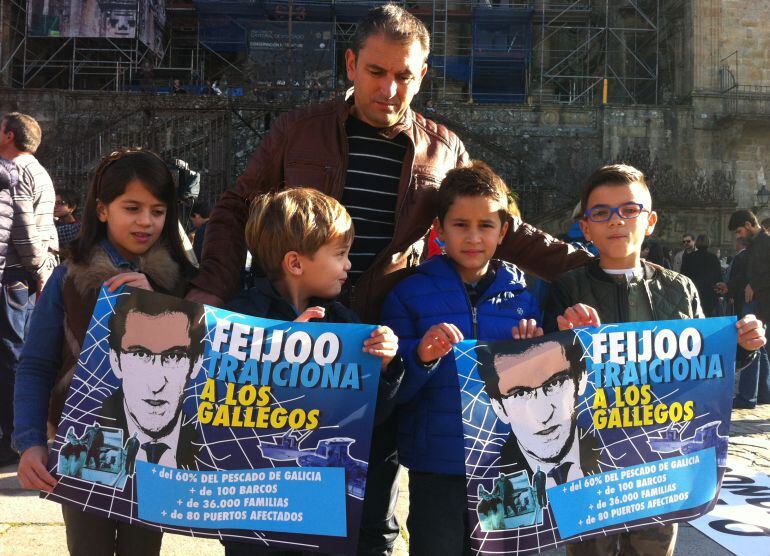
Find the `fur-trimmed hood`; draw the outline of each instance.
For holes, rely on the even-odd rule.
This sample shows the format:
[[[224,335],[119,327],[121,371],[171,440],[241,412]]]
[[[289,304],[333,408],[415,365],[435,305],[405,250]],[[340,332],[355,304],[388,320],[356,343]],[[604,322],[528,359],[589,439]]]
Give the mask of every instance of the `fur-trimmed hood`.
[[[178,264],[174,261],[164,244],[158,243],[146,253],[138,258],[137,262],[131,265],[131,270],[145,274],[154,288],[167,293],[181,295],[184,287],[184,280]],[[109,252],[100,245],[94,247],[89,255],[87,264],[76,264],[70,260],[65,263],[68,267],[67,275],[81,296],[99,289],[102,283],[120,271],[125,271],[130,268],[120,264],[113,258]]]

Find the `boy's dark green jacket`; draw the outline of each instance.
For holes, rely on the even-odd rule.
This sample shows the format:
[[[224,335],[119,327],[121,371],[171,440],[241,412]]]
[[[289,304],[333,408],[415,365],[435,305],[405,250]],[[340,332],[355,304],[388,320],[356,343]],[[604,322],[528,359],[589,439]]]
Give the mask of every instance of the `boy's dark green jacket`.
[[[696,288],[689,278],[676,272],[642,260],[644,278],[630,283],[617,279],[601,270],[598,259],[585,266],[566,272],[553,282],[544,312],[543,327],[546,333],[557,331],[556,317],[563,314],[567,308],[581,302],[596,309],[602,323],[613,323],[632,322],[645,319],[632,318],[645,312],[634,308],[632,304],[647,300],[649,304],[647,309],[648,319],[654,321],[704,318]],[[757,352],[748,352],[738,347],[736,358],[736,372],[749,364]]]
[[[557,331],[556,317],[563,314],[567,308],[577,303],[583,303],[596,309],[603,323],[632,322],[632,308],[630,304],[640,295],[642,301],[646,298],[652,311],[650,321],[703,318],[704,314],[701,308],[698,293],[692,281],[683,275],[642,260],[644,278],[630,284],[616,280],[600,268],[598,259],[586,265],[563,274],[552,283],[549,298],[546,304],[543,326],[546,332]]]

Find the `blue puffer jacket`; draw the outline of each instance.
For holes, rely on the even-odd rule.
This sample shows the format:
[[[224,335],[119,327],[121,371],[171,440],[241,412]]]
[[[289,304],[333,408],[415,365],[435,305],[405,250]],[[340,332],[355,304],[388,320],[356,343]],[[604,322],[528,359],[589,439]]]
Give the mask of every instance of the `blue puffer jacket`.
[[[448,355],[431,368],[421,365],[416,356],[416,348],[424,334],[434,324],[446,322],[455,324],[467,339],[497,340],[511,338],[512,328],[523,318],[533,318],[540,321],[540,309],[536,298],[527,291],[523,273],[511,264],[492,260],[496,273],[495,280],[479,298],[475,306],[471,307],[465,287],[451,261],[444,255],[427,260],[416,269],[416,273],[399,283],[389,294],[383,306],[382,323],[391,327],[399,338],[399,352],[404,359],[406,371],[396,398],[399,405],[399,461],[408,468],[417,471],[464,475],[464,447],[459,384],[453,356]]]

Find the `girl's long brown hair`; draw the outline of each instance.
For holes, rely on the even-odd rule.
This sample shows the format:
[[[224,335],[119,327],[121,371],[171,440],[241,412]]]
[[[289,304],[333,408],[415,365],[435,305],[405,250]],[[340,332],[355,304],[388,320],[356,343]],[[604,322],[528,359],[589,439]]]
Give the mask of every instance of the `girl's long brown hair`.
[[[93,174],[82,215],[82,223],[80,233],[73,246],[72,258],[75,263],[86,264],[92,250],[98,243],[107,238],[107,224],[100,221],[97,214],[97,203],[109,204],[125,192],[126,186],[134,179],[140,180],[151,194],[167,205],[167,210],[163,228],[159,240],[164,243],[172,257],[179,265],[183,273],[191,272],[194,268],[185,255],[178,228],[178,214],[175,183],[164,161],[157,155],[149,150],[139,149],[120,149],[103,158]]]

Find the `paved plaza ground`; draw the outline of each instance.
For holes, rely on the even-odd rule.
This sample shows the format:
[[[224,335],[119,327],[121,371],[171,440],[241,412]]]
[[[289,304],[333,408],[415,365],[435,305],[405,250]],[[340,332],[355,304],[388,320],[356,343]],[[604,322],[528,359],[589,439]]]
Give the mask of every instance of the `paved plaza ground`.
[[[0,469],[0,555],[24,556],[61,555],[66,553],[65,533],[59,504],[39,499],[35,492],[22,490],[17,482],[14,465]],[[733,412],[729,453],[730,463],[759,470],[770,476],[770,405],[765,405],[752,410],[738,410]],[[727,556],[732,554],[689,525],[684,524],[680,529],[676,556]],[[188,556],[193,553],[200,556],[224,554],[221,545],[214,540],[202,540],[176,535],[165,535],[163,545],[162,556]],[[395,552],[396,556],[405,556],[408,552],[408,535],[404,526],[408,509],[406,472],[402,472],[402,492],[398,508],[399,517],[402,524],[402,533]],[[564,548],[545,552],[550,556],[565,554]],[[760,556],[756,555],[737,555],[742,556]]]

